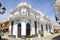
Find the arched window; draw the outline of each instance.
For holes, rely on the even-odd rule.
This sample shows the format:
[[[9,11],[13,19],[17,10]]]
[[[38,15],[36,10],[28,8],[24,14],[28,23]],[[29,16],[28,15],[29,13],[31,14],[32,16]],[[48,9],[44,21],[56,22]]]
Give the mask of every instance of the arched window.
[[[11,36],[13,33],[13,27],[14,21],[12,21],[11,24]]]
[[[46,23],[46,31],[48,31],[48,27]]]
[[[26,36],[27,38],[30,34],[30,24],[28,22],[26,25]]]
[[[21,23],[19,23],[18,26],[18,37],[21,37]]]
[[[43,25],[41,23],[41,31],[43,31]]]
[[[35,25],[35,34],[37,34],[37,21],[34,21]]]
[[[12,20],[11,25],[13,28],[14,21],[13,22]]]

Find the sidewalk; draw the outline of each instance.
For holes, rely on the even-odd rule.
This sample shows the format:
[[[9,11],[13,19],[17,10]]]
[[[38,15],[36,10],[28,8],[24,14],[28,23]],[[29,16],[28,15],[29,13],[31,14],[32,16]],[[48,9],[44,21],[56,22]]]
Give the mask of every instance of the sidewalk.
[[[54,37],[60,35],[60,33],[56,33],[58,34],[52,34],[48,36],[44,37],[36,38],[38,37],[32,39],[35,40],[50,40]],[[9,40],[24,40],[19,38],[17,38],[19,39],[7,37],[1,37]],[[27,39],[26,38],[26,40],[27,40]]]
[[[51,39],[57,36],[60,35],[60,33],[56,33],[58,34],[52,34],[48,36],[40,38],[40,40],[53,40]]]

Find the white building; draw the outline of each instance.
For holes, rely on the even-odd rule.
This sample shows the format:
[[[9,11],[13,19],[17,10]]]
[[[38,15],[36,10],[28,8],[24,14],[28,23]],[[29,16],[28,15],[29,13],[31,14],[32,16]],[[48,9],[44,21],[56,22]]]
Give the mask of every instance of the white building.
[[[10,20],[9,29],[9,36],[18,38],[23,37],[27,37],[29,35],[38,36],[39,35],[39,31],[43,31],[44,32],[44,36],[46,36],[50,34],[52,32],[53,32],[52,28],[53,28],[52,24],[53,24],[49,19],[48,17],[43,14],[41,13],[43,12],[38,11],[31,7],[32,6],[26,3],[22,3],[18,5],[17,8],[11,10],[10,13],[11,14],[9,20]]]

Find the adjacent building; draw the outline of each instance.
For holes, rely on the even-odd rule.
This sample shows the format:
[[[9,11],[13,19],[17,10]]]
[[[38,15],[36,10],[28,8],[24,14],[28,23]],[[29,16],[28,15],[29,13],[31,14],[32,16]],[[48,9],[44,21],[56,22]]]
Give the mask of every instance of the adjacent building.
[[[57,29],[60,33],[60,0],[56,0],[54,6],[57,13],[56,14],[56,20],[58,24],[58,26],[56,26],[56,31]]]
[[[57,18],[56,17],[57,21],[57,22],[60,26],[60,0],[56,0],[55,4],[54,5],[55,8],[57,12],[56,16]]]
[[[42,31],[44,32],[44,36],[50,35],[52,31],[53,33],[54,31],[54,25],[49,18],[42,13],[42,12],[35,9],[29,4],[27,3],[20,3],[18,6],[10,11],[10,16],[9,21],[10,19],[9,30],[9,36],[12,37],[20,38],[21,37],[28,37],[30,35],[34,36],[38,36],[41,30]]]
[[[5,37],[8,36],[9,28],[9,20],[5,20],[4,22],[0,22],[0,35],[5,36]],[[2,33],[2,34],[1,35],[1,33]]]
[[[9,20],[7,20],[3,22],[0,22],[0,30],[4,32],[8,32],[9,26]]]

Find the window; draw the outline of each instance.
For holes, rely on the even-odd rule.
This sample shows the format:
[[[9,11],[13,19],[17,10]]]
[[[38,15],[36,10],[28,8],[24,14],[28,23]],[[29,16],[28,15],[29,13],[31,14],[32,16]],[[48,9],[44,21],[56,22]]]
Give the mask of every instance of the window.
[[[60,23],[59,24],[60,26]]]
[[[34,21],[35,25],[35,34],[37,34],[37,21]]]
[[[11,25],[13,28],[13,23],[14,23],[12,20]]]
[[[1,26],[2,28],[2,23]]]
[[[43,31],[43,25],[41,23],[41,31]]]
[[[12,21],[11,24],[11,36],[13,33],[13,27],[14,21]]]
[[[21,9],[21,11],[22,15],[26,15],[27,11],[26,10],[28,9]]]
[[[48,27],[46,23],[46,31],[48,31]]]

